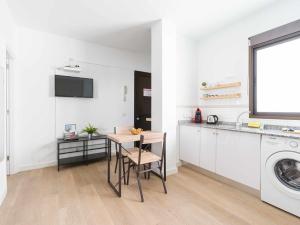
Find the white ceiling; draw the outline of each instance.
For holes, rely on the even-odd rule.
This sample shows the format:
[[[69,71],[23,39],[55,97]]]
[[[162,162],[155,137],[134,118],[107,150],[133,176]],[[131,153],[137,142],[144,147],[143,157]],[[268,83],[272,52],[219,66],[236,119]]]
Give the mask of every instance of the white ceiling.
[[[203,35],[218,29],[252,13],[266,6],[271,3],[280,0],[7,0],[8,4],[17,23],[17,24],[39,30],[50,32],[104,45],[119,48],[142,52],[148,50],[150,46],[150,31],[149,29],[151,22],[163,18],[169,18],[174,21],[179,32],[192,38],[197,39]]]

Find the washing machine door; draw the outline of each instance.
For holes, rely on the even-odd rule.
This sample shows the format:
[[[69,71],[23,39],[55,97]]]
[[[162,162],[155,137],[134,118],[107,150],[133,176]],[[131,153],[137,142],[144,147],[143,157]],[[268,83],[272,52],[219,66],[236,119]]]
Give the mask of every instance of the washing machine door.
[[[273,184],[276,188],[293,198],[300,199],[300,153],[288,151],[281,151],[283,152],[278,152],[272,155],[267,159],[266,164],[266,168],[267,175],[269,179]]]

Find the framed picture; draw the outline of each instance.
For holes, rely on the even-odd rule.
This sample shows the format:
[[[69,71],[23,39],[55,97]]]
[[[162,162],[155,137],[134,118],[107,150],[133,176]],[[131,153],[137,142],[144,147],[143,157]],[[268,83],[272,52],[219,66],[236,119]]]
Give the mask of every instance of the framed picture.
[[[65,124],[65,132],[69,133],[74,132],[76,133],[76,124]]]

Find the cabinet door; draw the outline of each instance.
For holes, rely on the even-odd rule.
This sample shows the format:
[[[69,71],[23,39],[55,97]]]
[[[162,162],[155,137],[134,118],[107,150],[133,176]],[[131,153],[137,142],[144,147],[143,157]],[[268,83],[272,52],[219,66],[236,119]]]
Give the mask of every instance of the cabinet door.
[[[201,131],[200,154],[200,167],[201,167],[212,172],[215,172],[216,154],[216,140],[217,142],[216,133],[216,129],[202,128]]]
[[[217,143],[216,166],[216,173],[256,189],[260,189],[260,135],[247,133],[229,131],[219,130],[217,137]]]
[[[198,127],[190,126],[186,126],[182,125],[181,127],[180,125],[180,160],[199,166],[199,160],[200,146],[199,148],[200,142],[200,128]]]

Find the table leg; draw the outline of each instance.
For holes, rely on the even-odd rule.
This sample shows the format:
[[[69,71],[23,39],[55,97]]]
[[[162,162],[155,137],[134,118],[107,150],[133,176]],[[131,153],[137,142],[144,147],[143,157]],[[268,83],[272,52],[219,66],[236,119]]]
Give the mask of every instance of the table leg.
[[[108,141],[106,137],[105,142],[105,152],[107,158],[108,156]]]
[[[109,138],[107,142],[108,142],[107,150],[108,149],[107,161],[108,163],[108,170],[107,174],[108,178],[107,176],[109,184],[110,182],[110,165],[111,157],[110,159],[111,145],[111,141]]]
[[[163,161],[164,165],[164,181],[166,181],[166,151],[164,151],[164,161],[163,159],[164,163]]]
[[[60,145],[61,144],[57,143],[57,167],[58,165],[57,169],[59,172],[60,168]]]
[[[119,149],[118,153],[119,161],[119,175],[118,173],[119,181],[119,197],[121,197],[121,191],[122,175],[122,147],[120,143],[119,145]]]
[[[111,164],[110,166],[111,160],[111,156],[110,158],[111,152],[111,141],[109,138],[108,143],[108,151],[109,157],[107,157],[108,165],[108,175],[107,173],[108,178],[108,182],[111,187],[118,196],[121,197],[121,181],[122,175],[121,177],[122,172],[121,159],[122,148],[121,144],[117,144],[119,145],[119,149],[117,149],[118,153],[119,161],[118,180],[119,181],[115,184],[112,183],[110,178],[111,168]]]

